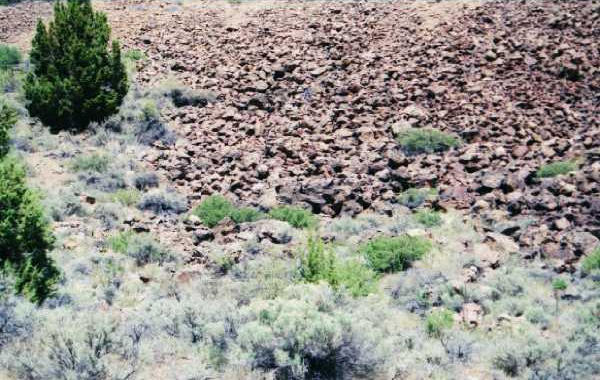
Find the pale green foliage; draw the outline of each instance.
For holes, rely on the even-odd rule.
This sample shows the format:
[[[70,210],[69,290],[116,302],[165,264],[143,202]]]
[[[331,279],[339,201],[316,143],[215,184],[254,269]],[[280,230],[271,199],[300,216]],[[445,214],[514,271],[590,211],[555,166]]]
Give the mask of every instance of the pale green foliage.
[[[429,201],[433,200],[437,197],[438,193],[436,189],[428,188],[409,188],[398,196],[399,203],[407,207],[412,208],[416,208],[422,205],[425,201]]]
[[[110,158],[107,154],[103,153],[92,153],[90,154],[80,155],[73,159],[71,163],[71,169],[76,172],[88,171],[93,172],[102,173],[107,171],[110,164]]]
[[[582,269],[586,272],[591,272],[595,270],[600,270],[600,247],[598,247],[595,249],[583,259],[582,265]]]
[[[419,237],[405,235],[398,237],[377,237],[362,245],[359,249],[360,253],[365,257],[370,267],[377,272],[395,272],[403,270],[410,266],[412,262],[419,259],[431,250],[432,245],[429,240]]]
[[[269,216],[274,219],[284,221],[296,228],[311,228],[316,226],[317,221],[313,214],[309,211],[305,209],[299,207],[289,206],[281,206],[270,210]]]
[[[454,318],[452,312],[446,309],[432,311],[426,318],[426,330],[429,335],[433,337],[440,338],[445,331],[451,328],[454,322]]]
[[[560,175],[568,174],[570,172],[576,171],[578,168],[578,163],[572,160],[570,161],[560,161],[551,163],[543,166],[539,168],[536,174],[538,178],[549,178],[554,177]]]
[[[441,225],[443,221],[439,212],[431,210],[426,209],[417,211],[414,215],[415,220],[419,223],[426,227],[436,227]]]
[[[263,214],[256,210],[251,208],[236,208],[231,202],[221,195],[211,195],[202,201],[192,212],[192,214],[198,216],[206,226],[211,228],[217,225],[222,220],[227,217],[231,218],[236,223],[252,222],[262,218]]]
[[[454,147],[460,146],[460,141],[455,137],[433,129],[410,129],[400,133],[397,137],[397,139],[402,148],[409,154],[432,153],[442,152]]]

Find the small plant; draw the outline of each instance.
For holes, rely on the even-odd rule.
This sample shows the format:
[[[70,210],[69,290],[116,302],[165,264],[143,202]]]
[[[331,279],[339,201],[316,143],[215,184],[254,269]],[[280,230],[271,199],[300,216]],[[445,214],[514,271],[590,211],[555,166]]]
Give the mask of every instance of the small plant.
[[[140,266],[152,263],[162,264],[165,262],[174,260],[173,259],[172,255],[163,247],[159,244],[148,234],[137,234],[132,231],[123,231],[111,237],[107,240],[107,244],[113,251],[124,254],[135,259],[137,265]]]
[[[600,247],[597,247],[594,251],[589,254],[583,259],[582,266],[583,271],[589,273],[595,270],[600,270]]]
[[[137,174],[133,181],[135,188],[141,191],[146,190],[150,188],[158,187],[159,183],[159,178],[155,173],[149,172],[151,173],[143,173]]]
[[[9,149],[9,137],[10,131],[14,126],[17,122],[16,113],[11,107],[4,102],[0,100],[0,160],[8,153]]]
[[[510,377],[515,377],[519,375],[521,366],[520,362],[518,358],[514,353],[510,352],[506,352],[497,356],[493,359],[493,366],[498,369],[504,372],[504,374]]]
[[[268,215],[274,219],[284,221],[296,228],[310,228],[316,226],[317,221],[314,215],[309,211],[305,209],[299,207],[287,206],[283,206],[272,209]]]
[[[86,155],[80,155],[73,159],[71,163],[71,169],[75,172],[93,172],[102,173],[107,171],[110,163],[110,159],[108,155],[99,153],[93,153]]]
[[[221,195],[211,195],[199,204],[192,212],[192,214],[198,216],[206,226],[211,228],[217,225],[222,220],[228,217],[237,224],[256,221],[264,217],[264,214],[252,208],[236,208],[231,202]]]
[[[453,313],[446,309],[432,311],[426,318],[426,330],[429,336],[436,338],[441,338],[446,330],[450,329],[453,325],[454,321]]]
[[[561,175],[567,174],[578,169],[578,165],[576,161],[573,160],[569,161],[560,161],[545,165],[539,168],[536,174],[538,178],[549,178]]]
[[[145,53],[140,50],[136,49],[126,51],[123,55],[123,59],[128,59],[134,61],[138,61],[147,59]]]
[[[239,209],[234,209],[229,216],[236,223],[244,223],[253,222],[262,219],[264,216],[264,214],[257,210],[252,208],[241,208]]]
[[[403,270],[410,266],[412,262],[420,258],[431,250],[432,245],[429,240],[419,237],[414,237],[407,235],[397,237],[380,237],[373,239],[359,247],[359,251],[365,258],[369,266],[375,271],[380,273],[395,272]]]
[[[20,63],[22,58],[21,54],[17,48],[2,44],[0,44],[0,70],[4,70],[9,68]]]
[[[140,200],[141,196],[140,192],[136,189],[120,189],[115,192],[112,196],[113,200],[125,206],[131,207],[137,204]]]
[[[309,237],[308,240],[306,250],[302,255],[300,261],[300,275],[305,281],[314,283],[321,281],[325,281],[330,283],[334,283],[334,272],[336,257],[332,249],[324,243],[322,239],[318,237]]]
[[[400,133],[397,137],[398,142],[404,151],[408,154],[435,153],[444,151],[459,146],[460,142],[456,137],[449,135],[437,130],[431,129],[410,129]]]
[[[339,262],[335,265],[334,272],[334,282],[337,286],[345,288],[353,297],[359,297],[368,295],[376,291],[378,276],[373,270],[364,265],[361,261],[355,259],[351,259],[343,262]]]
[[[429,228],[439,226],[442,224],[442,219],[439,212],[431,210],[420,210],[413,215],[416,221],[424,226]]]
[[[437,197],[438,193],[436,189],[432,188],[409,188],[398,196],[399,203],[403,205],[412,209],[421,206],[425,201],[429,201],[433,200]]]
[[[198,216],[207,227],[211,228],[217,225],[223,219],[230,216],[234,210],[234,207],[231,202],[221,195],[211,195],[201,202],[191,213]]]
[[[568,286],[567,282],[563,279],[562,278],[558,278],[553,280],[552,285],[553,292],[556,303],[555,306],[555,310],[558,315],[559,303],[560,295],[566,290]]]
[[[179,214],[185,212],[187,209],[187,204],[185,198],[172,191],[165,191],[156,189],[143,195],[137,206],[139,210],[147,211],[151,211],[156,214]]]

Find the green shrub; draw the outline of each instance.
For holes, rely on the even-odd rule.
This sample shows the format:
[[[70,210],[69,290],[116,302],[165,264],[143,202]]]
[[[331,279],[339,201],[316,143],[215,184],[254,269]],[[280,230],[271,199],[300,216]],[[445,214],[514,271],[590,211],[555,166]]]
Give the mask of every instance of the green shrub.
[[[416,208],[422,205],[425,201],[430,200],[434,200],[437,196],[437,190],[433,188],[409,188],[398,196],[398,200],[400,204],[410,208]]]
[[[54,241],[48,221],[45,216],[37,195],[26,186],[25,171],[13,158],[7,157],[0,161],[0,266],[16,277],[16,291],[25,295],[35,302],[40,302],[53,292],[53,287],[57,280],[59,274],[52,261],[47,255],[48,251],[52,249]]]
[[[442,219],[440,213],[432,210],[420,210],[413,215],[416,221],[424,226],[429,228],[439,226],[442,224]]]
[[[334,270],[334,283],[339,287],[344,288],[354,297],[366,296],[367,295],[374,292],[377,288],[377,284],[378,276],[374,271],[366,266],[359,260],[352,259],[336,263]]]
[[[400,145],[407,154],[433,153],[438,152],[442,152],[454,147],[456,147],[460,144],[459,140],[455,137],[433,129],[410,129],[401,133],[396,137]]]
[[[198,216],[206,226],[211,228],[217,225],[222,220],[227,217],[231,218],[236,223],[254,222],[264,217],[264,214],[252,208],[236,208],[231,202],[221,195],[211,195],[201,202],[192,212],[192,214]]]
[[[359,251],[365,258],[369,266],[375,271],[380,273],[401,271],[409,267],[412,262],[420,258],[431,250],[432,245],[429,240],[419,237],[414,237],[406,235],[398,237],[380,237],[373,239],[359,247]]]
[[[140,191],[136,189],[120,189],[115,192],[112,197],[114,201],[126,206],[130,207],[137,204],[140,200],[141,196]]]
[[[309,237],[308,240],[306,250],[302,255],[300,261],[300,274],[304,281],[315,283],[321,281],[325,281],[330,283],[334,283],[334,270],[336,262],[336,256],[332,249],[324,243],[322,239],[318,237]]]
[[[22,58],[21,54],[17,48],[2,44],[0,44],[0,70],[4,70],[20,63]]]
[[[556,292],[558,292],[566,290],[568,286],[567,282],[565,280],[561,278],[556,278],[558,279],[553,280],[552,285],[553,290]]]
[[[239,209],[234,209],[229,216],[236,223],[242,223],[253,222],[262,219],[264,216],[264,214],[257,210],[252,208],[241,208]]]
[[[578,169],[578,165],[576,161],[560,161],[549,164],[545,165],[539,168],[536,174],[538,178],[549,178],[569,173]]]
[[[583,259],[582,265],[582,269],[586,272],[591,272],[595,270],[600,270],[600,247],[598,247]]]
[[[140,50],[136,49],[126,51],[123,55],[123,59],[128,59],[134,61],[138,61],[147,59],[145,53]]]
[[[113,251],[124,254],[134,259],[138,266],[154,263],[163,264],[163,263],[174,259],[170,252],[163,247],[152,238],[150,234],[145,233],[141,234],[134,233],[133,231],[125,231],[111,237],[107,240],[107,244]]]
[[[126,69],[121,61],[121,54],[118,42],[113,40],[111,53],[107,50],[110,39],[110,28],[105,14],[93,10],[90,0],[69,0],[65,2],[56,2],[54,9],[54,19],[47,28],[40,19],[38,23],[36,33],[32,42],[31,59],[34,69],[27,77],[24,88],[30,114],[37,117],[55,130],[86,128],[90,122],[100,122],[116,112],[128,90]]]
[[[309,211],[305,209],[299,207],[287,206],[283,206],[272,209],[268,215],[274,219],[284,221],[296,228],[310,228],[316,226],[317,221],[314,215]]]
[[[110,159],[108,155],[99,153],[91,153],[93,154],[80,155],[73,159],[71,163],[71,169],[75,172],[94,172],[101,173],[106,172],[108,168],[110,163]]]
[[[201,202],[192,212],[192,213],[200,218],[205,225],[211,228],[217,225],[223,219],[230,216],[234,210],[234,207],[231,202],[221,195],[211,195]]]
[[[429,336],[437,338],[441,338],[445,330],[449,329],[453,326],[454,320],[453,313],[446,309],[432,311],[427,317],[426,320],[426,330]]]
[[[9,149],[9,139],[10,131],[15,125],[17,120],[16,116],[16,112],[8,105],[4,102],[0,100],[0,160],[8,153]]]

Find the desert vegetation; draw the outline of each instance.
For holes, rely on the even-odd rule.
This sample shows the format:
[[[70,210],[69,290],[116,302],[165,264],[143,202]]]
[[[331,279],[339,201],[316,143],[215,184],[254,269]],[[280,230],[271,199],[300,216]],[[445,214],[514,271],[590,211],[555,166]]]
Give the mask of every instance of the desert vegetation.
[[[598,233],[598,109],[596,100],[598,51],[593,48],[599,4],[544,1],[438,2],[259,2],[115,1],[0,1],[0,379],[457,379],[461,378],[592,379],[600,376],[600,237]]]

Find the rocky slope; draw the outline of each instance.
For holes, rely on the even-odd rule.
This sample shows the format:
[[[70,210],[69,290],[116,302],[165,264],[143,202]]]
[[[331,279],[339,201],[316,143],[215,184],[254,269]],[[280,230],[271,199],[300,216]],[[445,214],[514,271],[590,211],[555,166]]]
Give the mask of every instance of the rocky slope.
[[[600,232],[600,138],[599,116],[600,56],[597,46],[600,31],[600,2],[577,3],[564,1],[457,3],[436,9],[435,5],[416,2],[368,3],[279,3],[274,6],[210,6],[202,2],[180,4],[160,2],[116,1],[100,4],[110,17],[115,31],[126,47],[143,50],[150,59],[140,69],[139,80],[152,84],[171,76],[195,88],[212,92],[217,101],[206,106],[184,107],[171,115],[172,124],[183,138],[176,146],[159,146],[160,152],[147,158],[195,200],[212,193],[226,193],[248,204],[268,206],[277,201],[308,205],[315,213],[356,215],[366,209],[386,212],[398,192],[413,186],[432,186],[440,189],[439,207],[469,209],[491,228],[517,239],[528,255],[540,254],[558,259],[557,268],[565,269],[595,241]],[[395,140],[393,132],[409,126],[440,129],[461,136],[463,145],[444,154],[405,155]],[[581,169],[568,175],[541,180],[534,175],[542,164],[577,158]]]

